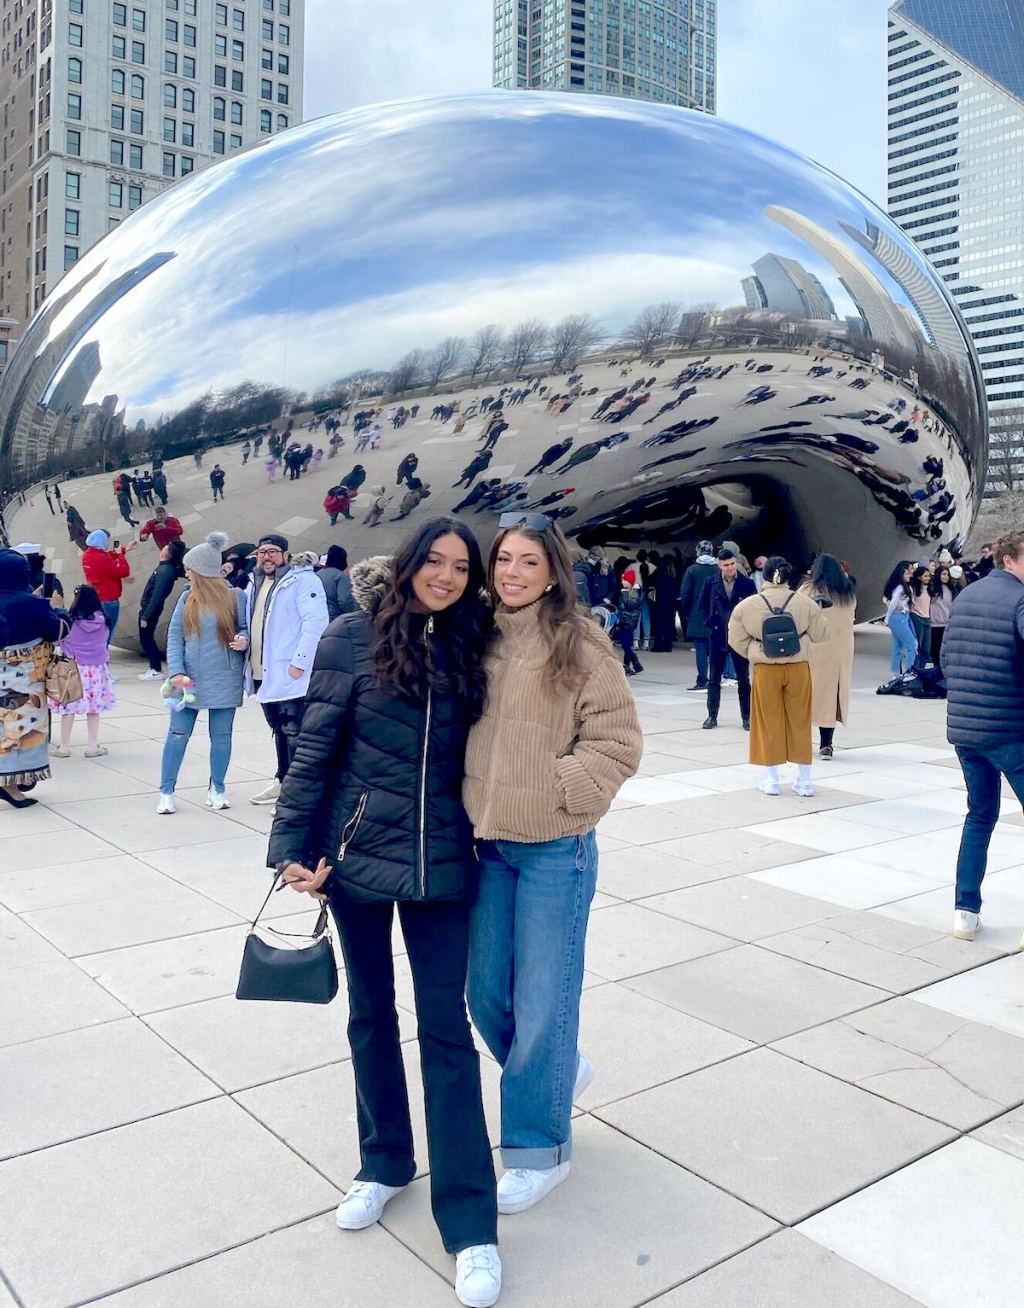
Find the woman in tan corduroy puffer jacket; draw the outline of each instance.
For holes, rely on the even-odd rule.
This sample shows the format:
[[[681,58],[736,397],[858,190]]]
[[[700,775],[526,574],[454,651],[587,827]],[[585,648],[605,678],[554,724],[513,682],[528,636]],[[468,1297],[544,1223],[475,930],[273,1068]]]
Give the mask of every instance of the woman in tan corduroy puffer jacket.
[[[570,1120],[573,1100],[590,1082],[595,1069],[577,1050],[586,927],[597,876],[596,826],[621,786],[638,769],[643,743],[634,702],[621,664],[604,632],[578,607],[568,547],[555,522],[538,513],[503,514],[491,556],[489,578],[496,605],[496,635],[487,660],[488,696],[484,714],[470,732],[463,797],[476,834],[481,886],[471,919],[468,1000],[474,1022],[502,1069],[502,1157],[507,1169],[498,1186],[499,1212],[514,1213],[530,1207],[568,1176],[572,1146]]]

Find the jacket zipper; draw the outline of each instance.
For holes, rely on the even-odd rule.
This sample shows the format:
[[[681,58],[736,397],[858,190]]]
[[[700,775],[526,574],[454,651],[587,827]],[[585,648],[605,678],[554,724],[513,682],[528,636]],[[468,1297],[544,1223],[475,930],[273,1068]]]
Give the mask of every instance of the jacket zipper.
[[[356,808],[343,829],[341,841],[338,852],[337,863],[343,862],[346,854],[347,848],[356,835],[368,801],[369,791],[363,791],[360,795]]]
[[[427,768],[432,712],[432,688],[428,682],[428,690],[425,723],[424,743],[421,764],[419,818],[419,893],[421,898],[426,898],[426,859],[425,836],[425,812]],[[426,635],[432,635],[434,628],[433,618],[431,615],[426,626]]]

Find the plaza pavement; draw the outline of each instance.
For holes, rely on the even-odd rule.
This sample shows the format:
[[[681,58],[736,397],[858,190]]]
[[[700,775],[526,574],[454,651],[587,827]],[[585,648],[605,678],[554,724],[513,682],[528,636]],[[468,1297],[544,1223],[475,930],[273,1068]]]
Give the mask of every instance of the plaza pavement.
[[[860,631],[850,729],[838,732],[836,760],[818,766],[816,799],[758,794],[732,692],[726,690],[720,730],[704,733],[689,653],[644,656],[649,670],[633,682],[647,739],[643,765],[600,827],[602,866],[588,943],[581,1044],[598,1073],[578,1106],[572,1176],[537,1209],[501,1221],[505,1308],[910,1308],[1020,1305],[1024,1195],[1024,957],[1015,950],[1024,921],[1024,823],[1010,801],[993,842],[983,934],[974,944],[949,939],[953,867],[964,803],[963,781],[943,736],[944,705],[875,697],[886,667],[886,635]],[[48,1308],[99,1301],[120,1308],[379,1308],[453,1305],[452,1270],[432,1223],[423,1175],[389,1206],[379,1228],[339,1233],[332,1210],[358,1165],[352,1080],[346,1057],[344,989],[330,1008],[238,1003],[233,997],[246,923],[262,900],[268,811],[245,802],[270,773],[272,750],[259,710],[249,703],[238,717],[227,813],[204,809],[205,741],[201,724],[183,770],[177,816],[155,815],[155,785],[166,716],[155,685],[135,681],[139,663],[119,654],[118,708],[104,723],[107,758],[57,760],[33,810],[0,814],[0,1304]],[[410,977],[397,937],[397,981],[421,1168],[426,1165]],[[492,1137],[498,1138],[498,1069],[485,1056],[482,1079]],[[281,894],[270,911],[312,925],[302,900]]]

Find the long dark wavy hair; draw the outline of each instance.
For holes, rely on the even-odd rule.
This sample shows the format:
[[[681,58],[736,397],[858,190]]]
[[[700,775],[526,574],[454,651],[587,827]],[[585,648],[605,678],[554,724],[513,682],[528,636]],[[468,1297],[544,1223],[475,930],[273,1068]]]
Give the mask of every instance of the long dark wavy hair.
[[[955,595],[956,589],[950,570],[950,565],[940,564],[934,568],[932,578],[928,586],[928,594],[933,597],[941,597],[945,586]],[[946,581],[941,580],[944,574],[948,577]]]
[[[552,590],[537,600],[540,630],[549,651],[549,671],[554,682],[565,689],[575,689],[583,670],[581,650],[584,642],[606,644],[609,652],[611,648],[597,624],[580,605],[572,571],[572,555],[567,541],[556,521],[541,532],[522,524],[498,532],[492,547],[487,572],[488,589],[497,602],[494,586],[494,574],[497,557],[505,537],[513,533],[528,539],[544,553],[554,578]]]
[[[929,566],[920,564],[914,567],[913,571],[908,583],[908,589],[915,597],[919,597],[925,592],[926,584],[924,581],[924,576],[926,572],[932,572]]]
[[[486,696],[486,679],[483,664],[491,623],[490,614],[483,600],[484,570],[479,546],[469,529],[455,518],[443,517],[427,520],[402,542],[392,560],[390,585],[377,612],[372,656],[378,683],[395,688],[403,697],[419,702],[426,698],[428,689],[458,696],[468,708],[473,721],[481,716]],[[421,638],[423,615],[414,610],[413,577],[424,565],[436,540],[451,533],[464,542],[468,552],[468,576],[465,590],[457,602],[433,616],[435,638],[444,648],[443,667],[436,663],[433,642]]]
[[[904,586],[904,574],[911,565],[909,561],[904,560],[897,564],[894,568],[890,576],[883,589],[883,596],[887,601],[891,599],[897,587]]]
[[[836,558],[830,554],[822,553],[817,556],[811,568],[810,577],[811,588],[814,594],[827,594],[834,604],[841,607],[848,607],[855,602],[856,589],[853,581]]]

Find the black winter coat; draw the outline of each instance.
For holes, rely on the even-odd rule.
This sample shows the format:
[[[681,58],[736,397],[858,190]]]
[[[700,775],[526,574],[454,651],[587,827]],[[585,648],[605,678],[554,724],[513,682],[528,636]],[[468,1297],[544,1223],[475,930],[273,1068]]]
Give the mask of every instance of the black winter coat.
[[[168,561],[161,561],[148,579],[140,601],[139,618],[152,625],[158,623],[164,607],[173,589],[179,573],[176,565]]]
[[[711,645],[720,650],[728,649],[728,627],[733,609],[743,600],[757,593],[754,583],[737,570],[731,600],[727,593],[720,573],[706,581],[700,597],[699,607],[706,624]]]
[[[268,867],[289,860],[315,870],[321,856],[334,868],[328,883],[331,893],[363,901],[452,899],[466,896],[477,888],[471,826],[461,803],[465,748],[470,722],[459,700],[433,691],[429,703],[413,703],[378,686],[371,660],[373,621],[366,612],[343,615],[329,626],[318,647],[296,750],[278,800],[268,854]],[[444,647],[437,645],[440,666]]]
[[[947,737],[951,743],[985,749],[1024,741],[1024,585],[1011,574],[999,569],[962,590],[953,604],[942,648],[942,668],[948,686]]]
[[[707,625],[700,609],[700,598],[706,581],[718,574],[717,564],[712,561],[707,563],[695,562],[688,567],[683,577],[679,600],[680,615],[685,625],[687,639],[708,639]]]

